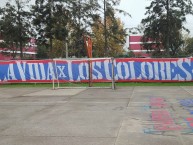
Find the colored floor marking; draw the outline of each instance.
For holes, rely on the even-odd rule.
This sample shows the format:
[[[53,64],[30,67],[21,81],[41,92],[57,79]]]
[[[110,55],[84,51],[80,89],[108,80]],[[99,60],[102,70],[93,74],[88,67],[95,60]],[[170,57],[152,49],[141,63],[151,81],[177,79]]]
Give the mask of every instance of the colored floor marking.
[[[154,121],[155,122],[154,129],[160,131],[170,131],[181,130],[182,128],[182,127],[176,124],[175,123],[169,112],[166,110],[154,110],[156,111],[152,111],[152,121]]]
[[[193,130],[193,118],[186,118],[186,121],[188,122],[189,128],[190,126]]]
[[[150,105],[152,108],[155,107],[159,108],[163,108],[167,106],[164,99],[159,97],[157,98],[151,98],[150,101]]]
[[[193,107],[193,99],[182,99],[184,100],[180,100],[180,104],[185,107]]]

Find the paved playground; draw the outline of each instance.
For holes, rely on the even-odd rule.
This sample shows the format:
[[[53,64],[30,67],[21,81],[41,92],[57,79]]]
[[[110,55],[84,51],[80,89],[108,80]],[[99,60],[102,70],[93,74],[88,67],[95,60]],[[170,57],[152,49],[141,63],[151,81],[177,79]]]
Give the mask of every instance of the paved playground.
[[[193,141],[193,87],[122,87],[115,90],[107,89],[66,89],[52,90],[49,88],[0,88],[0,145],[191,145]]]

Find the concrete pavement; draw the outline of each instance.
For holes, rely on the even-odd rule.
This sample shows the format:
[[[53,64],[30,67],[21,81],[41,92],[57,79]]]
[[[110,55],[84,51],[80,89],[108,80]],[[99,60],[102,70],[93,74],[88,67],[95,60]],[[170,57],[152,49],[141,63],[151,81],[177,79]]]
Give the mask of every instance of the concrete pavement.
[[[0,88],[0,145],[190,145],[193,141],[193,87],[123,87],[115,90],[107,89],[66,89],[52,90],[48,88]]]

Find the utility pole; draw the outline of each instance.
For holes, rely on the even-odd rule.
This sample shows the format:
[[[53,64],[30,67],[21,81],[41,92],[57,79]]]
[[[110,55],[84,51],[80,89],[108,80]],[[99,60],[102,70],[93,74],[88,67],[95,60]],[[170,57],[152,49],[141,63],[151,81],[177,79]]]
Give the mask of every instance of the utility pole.
[[[107,42],[107,30],[106,17],[106,0],[104,0],[104,36],[105,42],[104,46],[105,54],[103,55],[108,56],[108,52],[107,47],[108,47]]]
[[[68,41],[67,37],[65,42],[66,48],[65,46],[66,49],[66,60],[68,57]]]
[[[78,49],[78,52],[77,57],[81,58],[79,57],[81,57],[81,53],[80,52],[82,48],[81,47],[81,41],[82,37],[81,34],[82,36],[81,31],[81,2],[83,1],[79,0],[78,1],[78,47],[77,45]]]
[[[166,38],[166,54],[168,58],[170,55],[170,49],[169,46],[170,48],[169,44],[170,44],[169,38],[170,40],[169,34],[170,36],[170,24],[169,20],[170,22],[169,18],[170,12],[169,14],[170,9],[169,4],[169,0],[167,0],[166,3],[167,7],[166,5],[167,17],[167,24],[166,29],[167,27]]]
[[[53,57],[52,52],[53,46],[52,42],[53,44],[52,34],[52,27],[53,27],[52,23],[53,11],[52,13],[53,5],[53,0],[49,0],[49,4],[50,14],[49,18],[50,16],[50,25],[49,23],[50,27],[50,34],[49,35],[50,39],[49,37],[50,41],[50,55],[52,59]]]

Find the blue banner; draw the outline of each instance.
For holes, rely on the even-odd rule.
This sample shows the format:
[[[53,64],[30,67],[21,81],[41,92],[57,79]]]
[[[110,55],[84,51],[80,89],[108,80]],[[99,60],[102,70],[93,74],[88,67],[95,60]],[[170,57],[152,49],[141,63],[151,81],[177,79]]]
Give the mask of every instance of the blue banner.
[[[173,81],[171,82],[182,81],[192,81],[193,79],[193,59],[191,58],[184,58],[180,59],[116,59],[115,68],[116,66],[115,72],[115,76],[116,80],[121,81],[137,81],[152,82],[150,81],[156,82],[154,81],[163,82],[168,82]]]
[[[53,79],[65,82],[88,82],[91,77],[93,82],[108,82],[112,80],[112,64],[114,67],[114,77],[117,82],[129,82],[133,81],[150,82],[168,82],[189,81],[193,81],[193,58],[171,59],[136,59],[132,58],[118,59],[114,59],[113,63],[112,60],[107,58],[108,59],[98,59],[90,61],[86,60],[36,60],[32,61],[22,60],[9,61],[3,62],[5,61],[0,62],[0,83],[9,82],[52,82]]]

